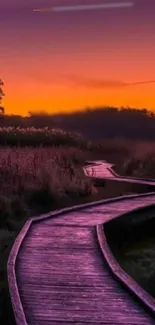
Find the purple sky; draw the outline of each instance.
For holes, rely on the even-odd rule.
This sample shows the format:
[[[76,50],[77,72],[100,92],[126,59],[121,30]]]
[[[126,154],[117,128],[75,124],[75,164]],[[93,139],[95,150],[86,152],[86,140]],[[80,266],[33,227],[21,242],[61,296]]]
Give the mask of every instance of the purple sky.
[[[74,12],[33,12],[33,9],[55,6],[93,4],[117,2],[124,2],[120,0],[0,0],[0,19],[1,41],[0,64],[0,78],[4,79],[6,86],[6,104],[8,111],[15,110],[19,111],[22,101],[24,101],[24,113],[29,109],[41,109],[45,104],[49,111],[53,100],[48,102],[51,92],[55,94],[54,104],[57,110],[63,106],[67,108],[99,104],[133,105],[155,107],[155,93],[153,84],[146,88],[137,88],[138,92],[131,86],[127,93],[126,87],[122,88],[122,93],[117,90],[112,96],[108,93],[94,91],[94,96],[91,90],[91,96],[83,90],[77,92],[77,87],[88,85],[120,85],[155,80],[155,0],[132,0],[135,4],[133,8],[123,9],[97,10]],[[17,83],[20,88],[20,98],[17,97]],[[29,99],[25,89],[29,89]],[[37,100],[38,88],[40,95]],[[58,96],[61,90],[63,95]],[[62,82],[67,82],[63,87]],[[57,82],[61,84],[59,89]]]

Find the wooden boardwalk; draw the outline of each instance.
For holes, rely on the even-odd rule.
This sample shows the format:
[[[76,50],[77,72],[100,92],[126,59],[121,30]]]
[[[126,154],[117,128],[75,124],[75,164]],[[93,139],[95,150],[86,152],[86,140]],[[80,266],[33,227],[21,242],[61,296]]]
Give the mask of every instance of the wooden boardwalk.
[[[96,226],[103,224],[107,221],[133,209],[146,206],[155,203],[155,192],[150,194],[132,195],[101,201],[98,203],[85,204],[81,206],[66,209],[29,220],[25,225],[14,244],[8,260],[8,277],[11,297],[17,325],[67,325],[71,324],[82,325],[96,325],[100,324],[107,325],[155,325],[155,318],[148,313],[143,307],[112,275],[102,254],[97,237]],[[96,177],[119,179],[119,175],[115,174],[111,169],[112,165],[105,162],[97,162],[85,168],[85,174]],[[145,183],[155,185],[155,181],[147,180]],[[127,182],[132,179],[125,178]],[[139,183],[144,181],[138,180]]]

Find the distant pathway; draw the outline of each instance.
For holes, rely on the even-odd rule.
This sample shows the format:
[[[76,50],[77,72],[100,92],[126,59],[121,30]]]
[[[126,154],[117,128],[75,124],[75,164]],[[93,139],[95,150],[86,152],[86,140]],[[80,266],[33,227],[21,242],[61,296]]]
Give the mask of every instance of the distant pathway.
[[[155,318],[152,318],[138,302],[134,300],[132,296],[112,275],[103,256],[97,237],[96,226],[103,224],[107,221],[133,209],[146,206],[155,203],[155,192],[149,194],[131,195],[105,200],[95,203],[90,203],[53,212],[27,221],[16,240],[9,257],[8,264],[8,276],[11,298],[17,325],[67,325],[71,324],[80,325],[96,325],[100,324],[107,325],[155,325]],[[106,178],[114,179],[120,181],[135,182],[155,185],[155,181],[151,180],[139,180],[132,178],[121,177],[112,170],[112,165],[104,161],[91,162],[84,169],[86,175],[105,179]]]

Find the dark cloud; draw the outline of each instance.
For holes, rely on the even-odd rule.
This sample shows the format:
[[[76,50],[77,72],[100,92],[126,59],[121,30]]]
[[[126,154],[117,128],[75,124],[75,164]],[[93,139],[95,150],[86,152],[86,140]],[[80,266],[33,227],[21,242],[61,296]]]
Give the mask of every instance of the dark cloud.
[[[77,76],[70,75],[68,76],[62,76],[63,79],[70,82],[76,86],[82,87],[93,88],[116,88],[133,86],[145,84],[148,84],[155,83],[155,80],[142,81],[134,82],[126,82],[118,80],[102,79],[97,79],[85,78]]]

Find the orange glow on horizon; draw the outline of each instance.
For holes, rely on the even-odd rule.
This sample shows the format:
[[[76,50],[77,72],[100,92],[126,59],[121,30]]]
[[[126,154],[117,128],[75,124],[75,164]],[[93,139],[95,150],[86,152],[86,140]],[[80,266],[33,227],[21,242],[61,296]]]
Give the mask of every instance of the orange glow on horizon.
[[[26,83],[20,83],[18,88],[15,83],[10,82],[4,86],[6,95],[3,100],[3,104],[5,108],[6,114],[18,114],[23,116],[27,116],[29,111],[33,111],[37,112],[42,111],[49,113],[70,112],[76,110],[81,110],[87,107],[101,107],[105,106],[124,107],[144,108],[155,111],[155,94],[154,90],[155,84],[148,84],[126,87],[104,89],[94,89],[83,87],[74,86],[69,86],[69,84],[56,85],[52,84],[50,86],[40,84],[36,82]]]
[[[55,113],[84,109],[88,107],[102,107],[106,106],[144,108],[155,111],[155,83],[129,85],[135,82],[145,82],[155,80],[155,66],[154,62],[155,52],[154,33],[155,29],[153,12],[154,4],[147,17],[146,12],[137,1],[135,7],[125,10],[109,11],[104,14],[105,10],[87,13],[87,20],[83,14],[56,14],[52,17],[50,13],[35,13],[27,11],[20,16],[16,15],[16,11],[12,11],[12,19],[0,22],[6,27],[1,41],[2,47],[0,65],[0,77],[4,82],[3,89],[6,95],[2,103],[5,108],[6,114],[18,114],[26,116],[29,111]]]

